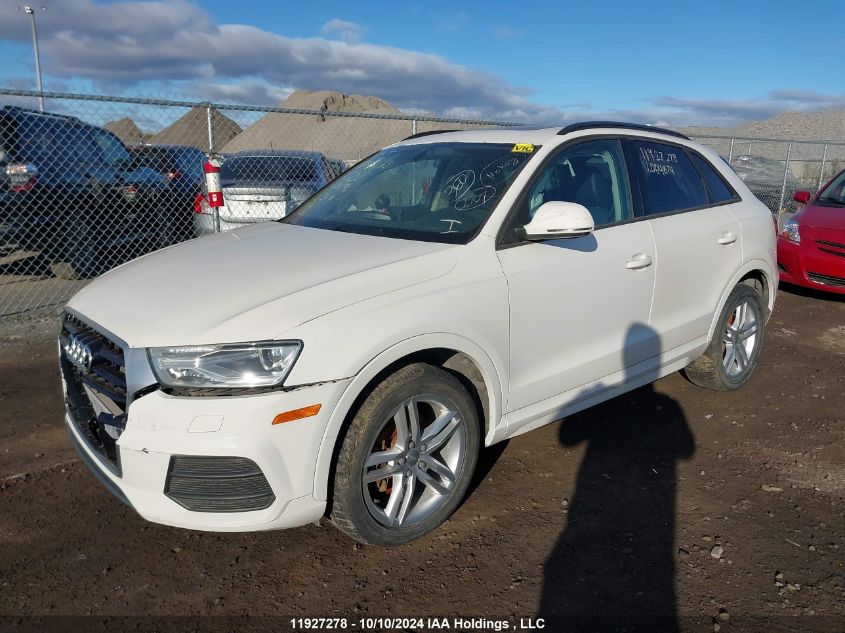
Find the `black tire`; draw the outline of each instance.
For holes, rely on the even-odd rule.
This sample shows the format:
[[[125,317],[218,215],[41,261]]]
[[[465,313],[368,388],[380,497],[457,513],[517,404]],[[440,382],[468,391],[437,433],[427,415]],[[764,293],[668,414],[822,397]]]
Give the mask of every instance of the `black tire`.
[[[330,520],[343,532],[363,543],[385,546],[395,546],[410,542],[437,528],[455,511],[464,498],[476,465],[481,441],[481,426],[473,399],[461,383],[447,371],[427,364],[417,363],[399,369],[376,386],[357,410],[342,441],[336,464]],[[454,480],[447,494],[434,496],[420,478],[411,496],[413,504],[423,505],[423,495],[428,495],[440,504],[426,516],[424,507],[420,512],[425,518],[392,528],[376,518],[377,512],[371,496],[365,499],[371,486],[383,486],[389,478],[391,491],[398,478],[394,476],[369,484],[364,484],[365,464],[391,420],[392,414],[412,397],[424,397],[434,396],[455,409],[460,419],[450,438],[459,435],[464,450],[452,473]],[[435,451],[427,458],[423,455],[395,460],[407,466],[399,466],[400,471],[411,464],[425,469],[424,459],[432,459],[435,454],[444,464],[447,460]],[[434,425],[422,415],[419,422],[420,438],[424,438],[425,429]],[[392,450],[400,450],[399,441],[395,439]],[[442,484],[445,480],[437,476],[437,481]],[[432,417],[437,415],[432,408]],[[435,471],[429,468],[428,475]]]
[[[732,290],[722,311],[712,341],[698,359],[684,370],[687,378],[696,385],[715,390],[724,391],[738,389],[748,381],[756,368],[763,343],[764,331],[765,311],[760,294],[753,287],[740,283]],[[734,345],[746,361],[744,368],[739,368],[739,361],[731,362],[731,350],[726,340],[728,330],[734,326],[737,308],[746,303],[748,310],[754,312],[757,325],[751,345],[750,352],[746,351],[745,343]]]
[[[89,278],[95,276],[98,265],[102,265],[103,262],[98,262],[98,248],[95,235],[88,222],[81,218],[75,218],[67,221],[59,237],[60,243],[52,246],[50,256],[50,268],[54,276],[61,279],[72,280]]]

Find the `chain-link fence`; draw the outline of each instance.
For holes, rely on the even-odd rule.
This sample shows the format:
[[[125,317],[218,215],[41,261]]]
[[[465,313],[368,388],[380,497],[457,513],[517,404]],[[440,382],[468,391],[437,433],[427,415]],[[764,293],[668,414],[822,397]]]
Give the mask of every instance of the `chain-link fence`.
[[[727,160],[755,195],[775,213],[795,211],[798,204],[792,199],[796,191],[805,190],[814,192],[829,179],[845,167],[845,141],[788,140],[764,138],[746,138],[723,136],[692,136],[693,139],[716,150]]]
[[[339,105],[326,102],[318,109],[271,108],[55,93],[45,93],[46,112],[35,110],[37,93],[0,88],[0,318],[23,313],[54,312],[90,278],[140,255],[209,233],[282,217],[357,161],[383,147],[414,134],[438,130],[519,125],[505,122],[451,119],[380,112],[354,112],[333,110]],[[799,189],[814,189],[845,165],[845,143],[698,137],[726,157],[756,195],[775,212],[791,208],[793,193]],[[203,165],[210,154],[220,159],[224,206],[212,209],[205,188]],[[372,207],[401,205],[403,192],[394,192],[394,200],[372,200]]]

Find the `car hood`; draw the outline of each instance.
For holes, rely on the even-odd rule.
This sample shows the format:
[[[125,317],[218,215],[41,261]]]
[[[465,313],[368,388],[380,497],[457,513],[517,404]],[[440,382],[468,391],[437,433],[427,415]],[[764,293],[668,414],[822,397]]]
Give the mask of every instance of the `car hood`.
[[[307,321],[358,302],[445,275],[456,265],[462,246],[367,236],[268,222],[180,244],[129,262],[99,277],[74,296],[67,306],[124,340],[131,347],[186,345],[272,339]]]
[[[800,213],[797,219],[800,224],[810,227],[836,229],[845,229],[845,207],[841,206],[825,206],[816,203],[806,206]]]

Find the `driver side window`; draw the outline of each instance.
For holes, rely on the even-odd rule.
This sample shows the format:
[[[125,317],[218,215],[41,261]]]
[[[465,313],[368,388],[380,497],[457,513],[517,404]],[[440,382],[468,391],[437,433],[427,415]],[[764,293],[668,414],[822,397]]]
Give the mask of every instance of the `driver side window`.
[[[551,201],[566,201],[581,204],[589,210],[593,217],[596,228],[630,219],[632,215],[629,190],[620,142],[614,138],[589,141],[566,147],[546,165],[529,191],[526,204],[519,214],[521,222],[517,222],[515,226],[524,226],[543,203]]]

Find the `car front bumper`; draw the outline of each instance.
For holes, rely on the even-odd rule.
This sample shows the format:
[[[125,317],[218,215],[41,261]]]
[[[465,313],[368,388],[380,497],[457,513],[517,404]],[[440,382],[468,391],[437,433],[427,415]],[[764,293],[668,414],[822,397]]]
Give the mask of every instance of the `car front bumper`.
[[[836,256],[819,250],[818,246],[813,243],[806,243],[796,244],[780,237],[777,242],[777,256],[780,281],[795,285],[833,293],[845,295],[845,257]]]
[[[124,430],[115,443],[118,454],[118,468],[110,467],[74,419],[74,407],[68,407],[65,417],[75,445],[87,464],[110,490],[147,520],[172,526],[209,531],[251,531],[294,527],[318,520],[325,512],[325,502],[314,498],[314,477],[319,449],[330,415],[349,381],[342,380],[286,391],[234,397],[178,397],[155,391],[137,399],[129,406]],[[216,494],[230,496],[221,477],[231,460],[252,461],[273,493],[265,508],[239,512],[227,504],[227,511],[194,511],[185,506],[184,485],[174,494],[174,464],[182,457],[215,459],[202,477],[181,481],[197,487],[197,494],[214,504]],[[282,424],[272,425],[275,415],[315,404],[321,405],[318,415]],[[227,482],[236,482],[243,473],[233,472]]]

